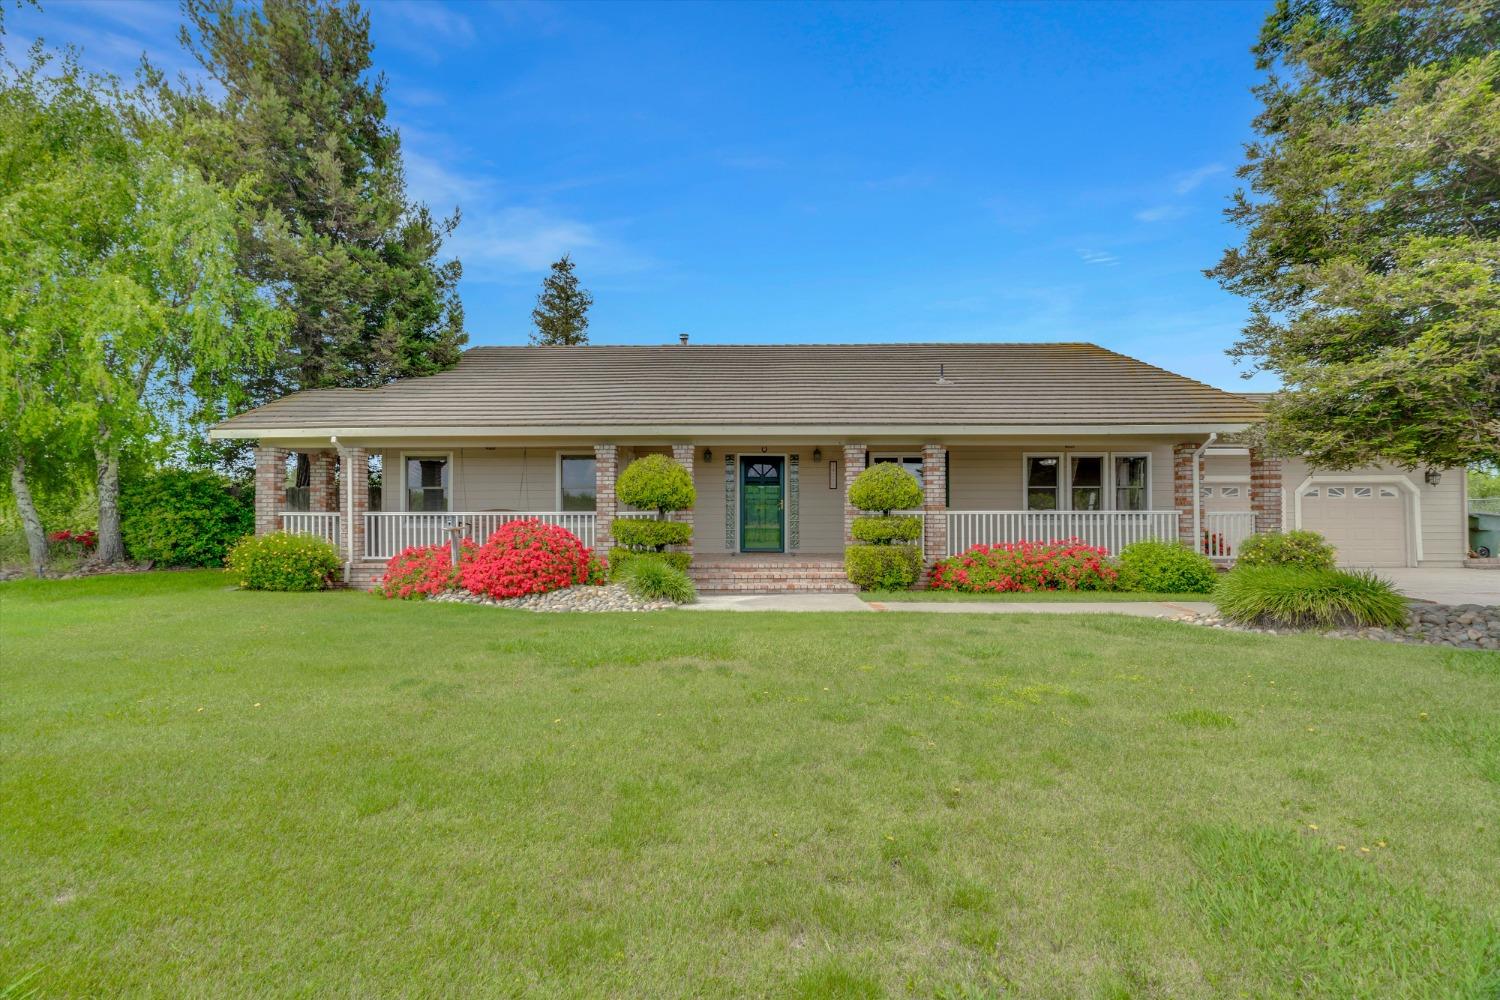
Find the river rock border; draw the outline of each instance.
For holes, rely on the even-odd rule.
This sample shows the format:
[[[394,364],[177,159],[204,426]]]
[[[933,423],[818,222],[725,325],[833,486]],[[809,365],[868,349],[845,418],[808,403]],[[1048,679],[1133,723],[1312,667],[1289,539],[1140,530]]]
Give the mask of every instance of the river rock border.
[[[1326,637],[1371,639],[1389,642],[1444,646],[1455,648],[1500,651],[1500,606],[1473,604],[1436,604],[1423,602],[1410,605],[1408,625],[1400,629],[1372,628],[1343,628],[1327,630],[1307,630],[1288,627],[1246,626],[1229,621],[1216,614],[1190,612],[1172,617],[1171,620],[1208,627],[1275,635],[1320,634]]]
[[[661,599],[647,600],[635,597],[620,583],[601,586],[575,586],[538,594],[506,599],[496,599],[462,590],[447,591],[431,597],[432,601],[511,608],[542,613],[567,612],[632,612],[660,610],[675,607],[673,602]]]

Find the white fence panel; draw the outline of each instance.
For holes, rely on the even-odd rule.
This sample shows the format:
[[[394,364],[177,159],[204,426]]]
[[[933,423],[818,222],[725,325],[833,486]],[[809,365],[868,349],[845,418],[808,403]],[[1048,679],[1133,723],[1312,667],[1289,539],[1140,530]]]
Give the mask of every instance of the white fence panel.
[[[281,529],[287,533],[320,537],[336,545],[339,545],[339,532],[340,515],[335,512],[295,512],[283,511],[281,515]]]
[[[1212,559],[1227,560],[1234,558],[1241,543],[1255,532],[1255,514],[1251,512],[1204,512],[1202,551]]]
[[[441,544],[449,541],[448,528],[455,524],[462,528],[464,537],[482,542],[502,525],[512,521],[534,518],[548,524],[562,527],[577,536],[585,546],[593,547],[595,543],[595,514],[591,512],[545,512],[444,512],[440,513],[372,512],[365,515],[366,537],[365,541],[366,559],[388,559],[408,547]]]
[[[1132,542],[1149,539],[1174,540],[1178,537],[1177,511],[948,511],[948,555],[959,553],[975,545],[1037,541],[1041,542],[1077,538],[1090,545],[1103,548],[1113,555]]]

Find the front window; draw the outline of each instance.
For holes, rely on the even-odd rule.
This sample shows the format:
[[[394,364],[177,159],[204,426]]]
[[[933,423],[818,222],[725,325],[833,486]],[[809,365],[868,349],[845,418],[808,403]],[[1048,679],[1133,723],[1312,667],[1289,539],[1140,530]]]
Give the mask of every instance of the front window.
[[[1072,509],[1080,511],[1098,511],[1104,509],[1104,460],[1102,456],[1071,455],[1070,460],[1070,493]]]
[[[563,455],[560,459],[560,510],[567,511],[593,512],[596,508],[596,475],[595,458],[591,455]]]
[[[407,510],[414,512],[443,512],[448,510],[449,488],[449,463],[446,457],[410,457],[406,458],[405,480],[407,499]]]
[[[1115,510],[1142,511],[1148,509],[1147,486],[1148,457],[1143,455],[1131,456],[1116,456],[1114,460]]]
[[[1025,481],[1026,505],[1028,510],[1039,511],[1057,510],[1060,506],[1059,499],[1061,484],[1061,464],[1059,456],[1028,456],[1025,460]]]

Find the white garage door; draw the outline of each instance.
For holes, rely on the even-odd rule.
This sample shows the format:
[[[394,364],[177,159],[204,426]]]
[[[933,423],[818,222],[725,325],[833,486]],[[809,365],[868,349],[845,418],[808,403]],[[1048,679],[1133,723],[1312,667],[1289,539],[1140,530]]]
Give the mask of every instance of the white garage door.
[[[1352,483],[1343,485],[1323,485],[1310,488],[1302,497],[1302,527],[1322,534],[1335,546],[1339,563],[1347,565],[1381,567],[1404,566],[1408,565],[1408,520],[1404,499],[1398,489],[1389,485]]]

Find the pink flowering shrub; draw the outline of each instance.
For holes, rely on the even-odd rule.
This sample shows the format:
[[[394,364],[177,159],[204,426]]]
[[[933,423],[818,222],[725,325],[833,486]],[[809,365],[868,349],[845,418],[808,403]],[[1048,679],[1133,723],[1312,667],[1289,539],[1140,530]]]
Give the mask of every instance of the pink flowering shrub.
[[[603,583],[605,566],[602,560],[596,560],[576,536],[560,527],[545,524],[539,519],[531,518],[506,523],[493,533],[485,543],[461,558],[458,576],[460,585],[471,592],[501,599],[543,593],[573,585]]]
[[[457,574],[451,562],[451,550],[448,542],[440,545],[415,546],[407,548],[390,559],[379,584],[379,593],[385,598],[421,600],[457,586]],[[460,546],[460,559],[472,554],[478,548],[472,541],[465,539]]]
[[[930,571],[928,584],[931,589],[970,592],[1030,592],[1048,590],[1111,590],[1118,577],[1118,570],[1108,558],[1107,549],[1090,546],[1075,538],[1045,542],[1033,541],[973,546],[964,552],[939,562]]]

